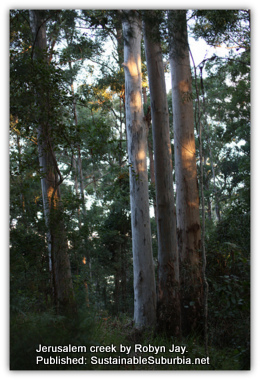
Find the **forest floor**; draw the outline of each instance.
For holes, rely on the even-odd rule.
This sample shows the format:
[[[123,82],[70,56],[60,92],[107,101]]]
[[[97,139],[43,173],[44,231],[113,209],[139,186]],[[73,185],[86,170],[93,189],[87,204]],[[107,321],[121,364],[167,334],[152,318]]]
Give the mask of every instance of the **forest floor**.
[[[132,321],[126,315],[120,318],[108,316],[104,313],[98,315],[88,311],[83,311],[75,318],[58,316],[51,312],[41,313],[16,313],[10,317],[10,370],[17,370],[238,370],[250,368],[242,368],[241,361],[241,353],[238,349],[214,347],[209,346],[209,356],[206,355],[202,342],[194,336],[178,341],[172,337],[155,334],[151,331],[145,331],[141,333],[133,327]]]

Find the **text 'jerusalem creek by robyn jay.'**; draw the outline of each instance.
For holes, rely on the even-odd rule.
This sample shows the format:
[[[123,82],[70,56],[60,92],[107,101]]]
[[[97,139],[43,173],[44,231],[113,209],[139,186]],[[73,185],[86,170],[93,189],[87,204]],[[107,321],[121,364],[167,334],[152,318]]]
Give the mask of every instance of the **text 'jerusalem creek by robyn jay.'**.
[[[120,365],[124,364],[147,365],[147,364],[168,365],[195,365],[200,364],[205,365],[210,364],[209,357],[191,358],[187,356],[188,352],[186,346],[172,344],[171,347],[148,345],[135,344],[133,347],[121,344],[117,346],[113,344],[105,346],[99,345],[93,345],[88,347],[83,345],[79,346],[69,344],[66,346],[46,346],[39,344],[36,350],[36,364],[51,365],[84,365],[88,364],[97,365]],[[176,356],[172,357],[164,356],[164,354],[169,353]],[[98,357],[97,354],[107,354],[107,356]],[[89,354],[93,356],[87,357],[83,354]],[[115,354],[121,354],[124,356],[118,356]],[[77,356],[73,356],[73,354],[77,354]],[[82,356],[78,356],[78,354],[82,354]]]

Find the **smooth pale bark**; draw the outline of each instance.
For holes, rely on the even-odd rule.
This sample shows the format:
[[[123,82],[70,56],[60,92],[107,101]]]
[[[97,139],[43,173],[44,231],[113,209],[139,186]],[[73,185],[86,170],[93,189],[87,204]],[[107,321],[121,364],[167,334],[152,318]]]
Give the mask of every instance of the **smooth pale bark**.
[[[172,166],[172,160],[168,108],[161,46],[159,40],[159,28],[155,25],[151,26],[148,20],[144,24],[144,33],[145,49],[148,73],[151,102],[152,126],[153,136],[154,158],[156,193],[157,217],[158,263],[158,283],[157,306],[157,317],[158,329],[170,332],[175,336],[179,336],[181,331],[180,293],[179,282],[179,262],[177,246],[176,227],[176,216],[174,200]]]
[[[83,178],[82,167],[81,152],[80,145],[78,142],[76,146],[78,155],[77,160],[74,156],[73,159],[73,166],[75,174],[74,178],[75,180],[75,191],[78,197],[80,193],[80,197],[82,202],[82,213],[85,218],[86,214],[86,208],[85,204],[84,187]],[[78,130],[78,120],[77,113],[75,96],[73,80],[72,75],[72,66],[71,62],[69,62],[69,66],[71,74],[71,91],[73,99],[73,110],[74,122],[77,134],[79,133]],[[79,225],[79,229],[81,226],[81,222],[80,207],[78,210]],[[79,194],[78,183],[78,179],[79,181],[80,188],[80,192]]]
[[[118,304],[121,296],[121,300],[120,311],[125,312],[127,292],[127,265],[125,244],[120,244],[118,250],[118,264],[116,272],[115,281],[115,294],[119,293],[118,294]],[[122,147],[123,135],[123,121],[125,118],[124,111],[125,113],[125,108],[123,102],[124,95],[125,91],[124,83],[120,89],[119,98],[119,147],[118,162],[120,169],[120,176],[121,174],[121,170],[124,166],[123,161],[123,155],[124,155]],[[124,49],[123,30],[121,16],[120,11],[117,11],[115,19],[116,36],[117,44],[117,49],[119,72],[119,76],[123,67],[124,57]],[[119,179],[119,183],[120,189],[123,184],[122,179]],[[117,289],[117,282],[118,284],[118,292]],[[118,282],[116,281],[118,276]],[[119,309],[119,303],[118,306]]]
[[[151,232],[149,212],[148,181],[146,157],[147,147],[147,139],[145,125],[143,118],[141,75],[141,22],[137,15],[134,11],[127,12],[128,17],[123,21],[124,47],[125,90],[126,124],[127,130],[129,167],[131,214],[132,236],[133,263],[134,273],[134,320],[138,328],[152,326],[156,323],[156,297],[154,268],[152,252]]]
[[[64,312],[71,311],[75,307],[71,271],[64,225],[62,215],[62,206],[59,186],[62,181],[61,172],[60,174],[54,152],[54,146],[51,137],[51,127],[47,115],[51,110],[49,109],[48,96],[45,91],[41,91],[40,82],[35,91],[35,101],[38,108],[37,119],[37,139],[40,169],[42,177],[41,182],[45,221],[47,228],[47,241],[50,256],[52,279],[55,301],[59,311]],[[47,48],[46,37],[46,27],[41,11],[34,10],[30,10],[30,24],[34,40],[33,43],[33,58],[36,64],[47,67],[48,63],[46,52]]]
[[[79,180],[80,184],[80,192],[82,203],[82,211],[84,218],[86,215],[86,207],[85,202],[84,185],[83,174],[82,170],[82,166],[81,151],[79,143],[77,146],[78,154],[78,158],[77,163]]]
[[[150,168],[149,166],[150,172],[150,181],[155,191],[155,180],[154,162],[154,158],[152,142],[149,135],[150,135],[151,119],[151,107],[149,106],[144,117],[146,125],[147,136],[148,150],[149,160]],[[152,195],[154,211],[155,220],[157,220],[156,196],[154,190]],[[147,98],[146,87],[142,87],[143,99],[143,104],[147,106]]]
[[[177,195],[176,204],[178,247],[180,258],[180,272],[182,295],[182,326],[184,334],[190,333],[202,325],[203,305],[202,269],[201,262],[201,231],[199,209],[199,194],[197,176],[193,107],[192,97],[191,76],[187,35],[186,15],[186,11],[178,10],[168,12],[170,41],[170,60],[172,84],[173,119],[174,133],[174,146],[176,190]]]

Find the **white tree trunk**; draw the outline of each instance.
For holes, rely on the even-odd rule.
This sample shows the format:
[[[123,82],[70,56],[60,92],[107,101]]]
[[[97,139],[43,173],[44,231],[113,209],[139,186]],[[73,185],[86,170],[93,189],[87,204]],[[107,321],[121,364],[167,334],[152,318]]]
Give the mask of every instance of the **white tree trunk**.
[[[127,18],[123,23],[123,30],[125,42],[124,47],[125,92],[126,121],[128,144],[130,187],[131,217],[132,231],[133,266],[134,268],[134,318],[135,322],[138,327],[146,327],[154,325],[156,320],[156,295],[150,224],[149,210],[148,181],[146,157],[147,147],[147,139],[145,125],[143,118],[141,73],[141,20],[137,17],[135,12],[130,11]]]
[[[154,153],[155,176],[156,190],[158,255],[158,286],[157,305],[158,327],[177,336],[181,333],[180,293],[179,284],[179,262],[177,246],[176,225],[176,216],[174,200],[172,166],[172,160],[168,108],[162,54],[159,38],[159,30],[155,19],[152,26],[148,19],[144,24],[144,36],[151,102],[152,125]]]

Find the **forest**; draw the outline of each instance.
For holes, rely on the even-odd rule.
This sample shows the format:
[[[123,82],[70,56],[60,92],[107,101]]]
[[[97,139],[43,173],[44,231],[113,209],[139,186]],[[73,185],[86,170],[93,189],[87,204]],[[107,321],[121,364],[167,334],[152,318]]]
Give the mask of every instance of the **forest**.
[[[10,340],[10,370],[250,370],[250,10],[205,10],[201,9],[183,10],[43,9],[39,10],[11,9],[10,15],[9,81],[10,117],[9,144],[10,194],[9,220]],[[204,56],[198,60],[196,53],[202,46],[206,47]]]

